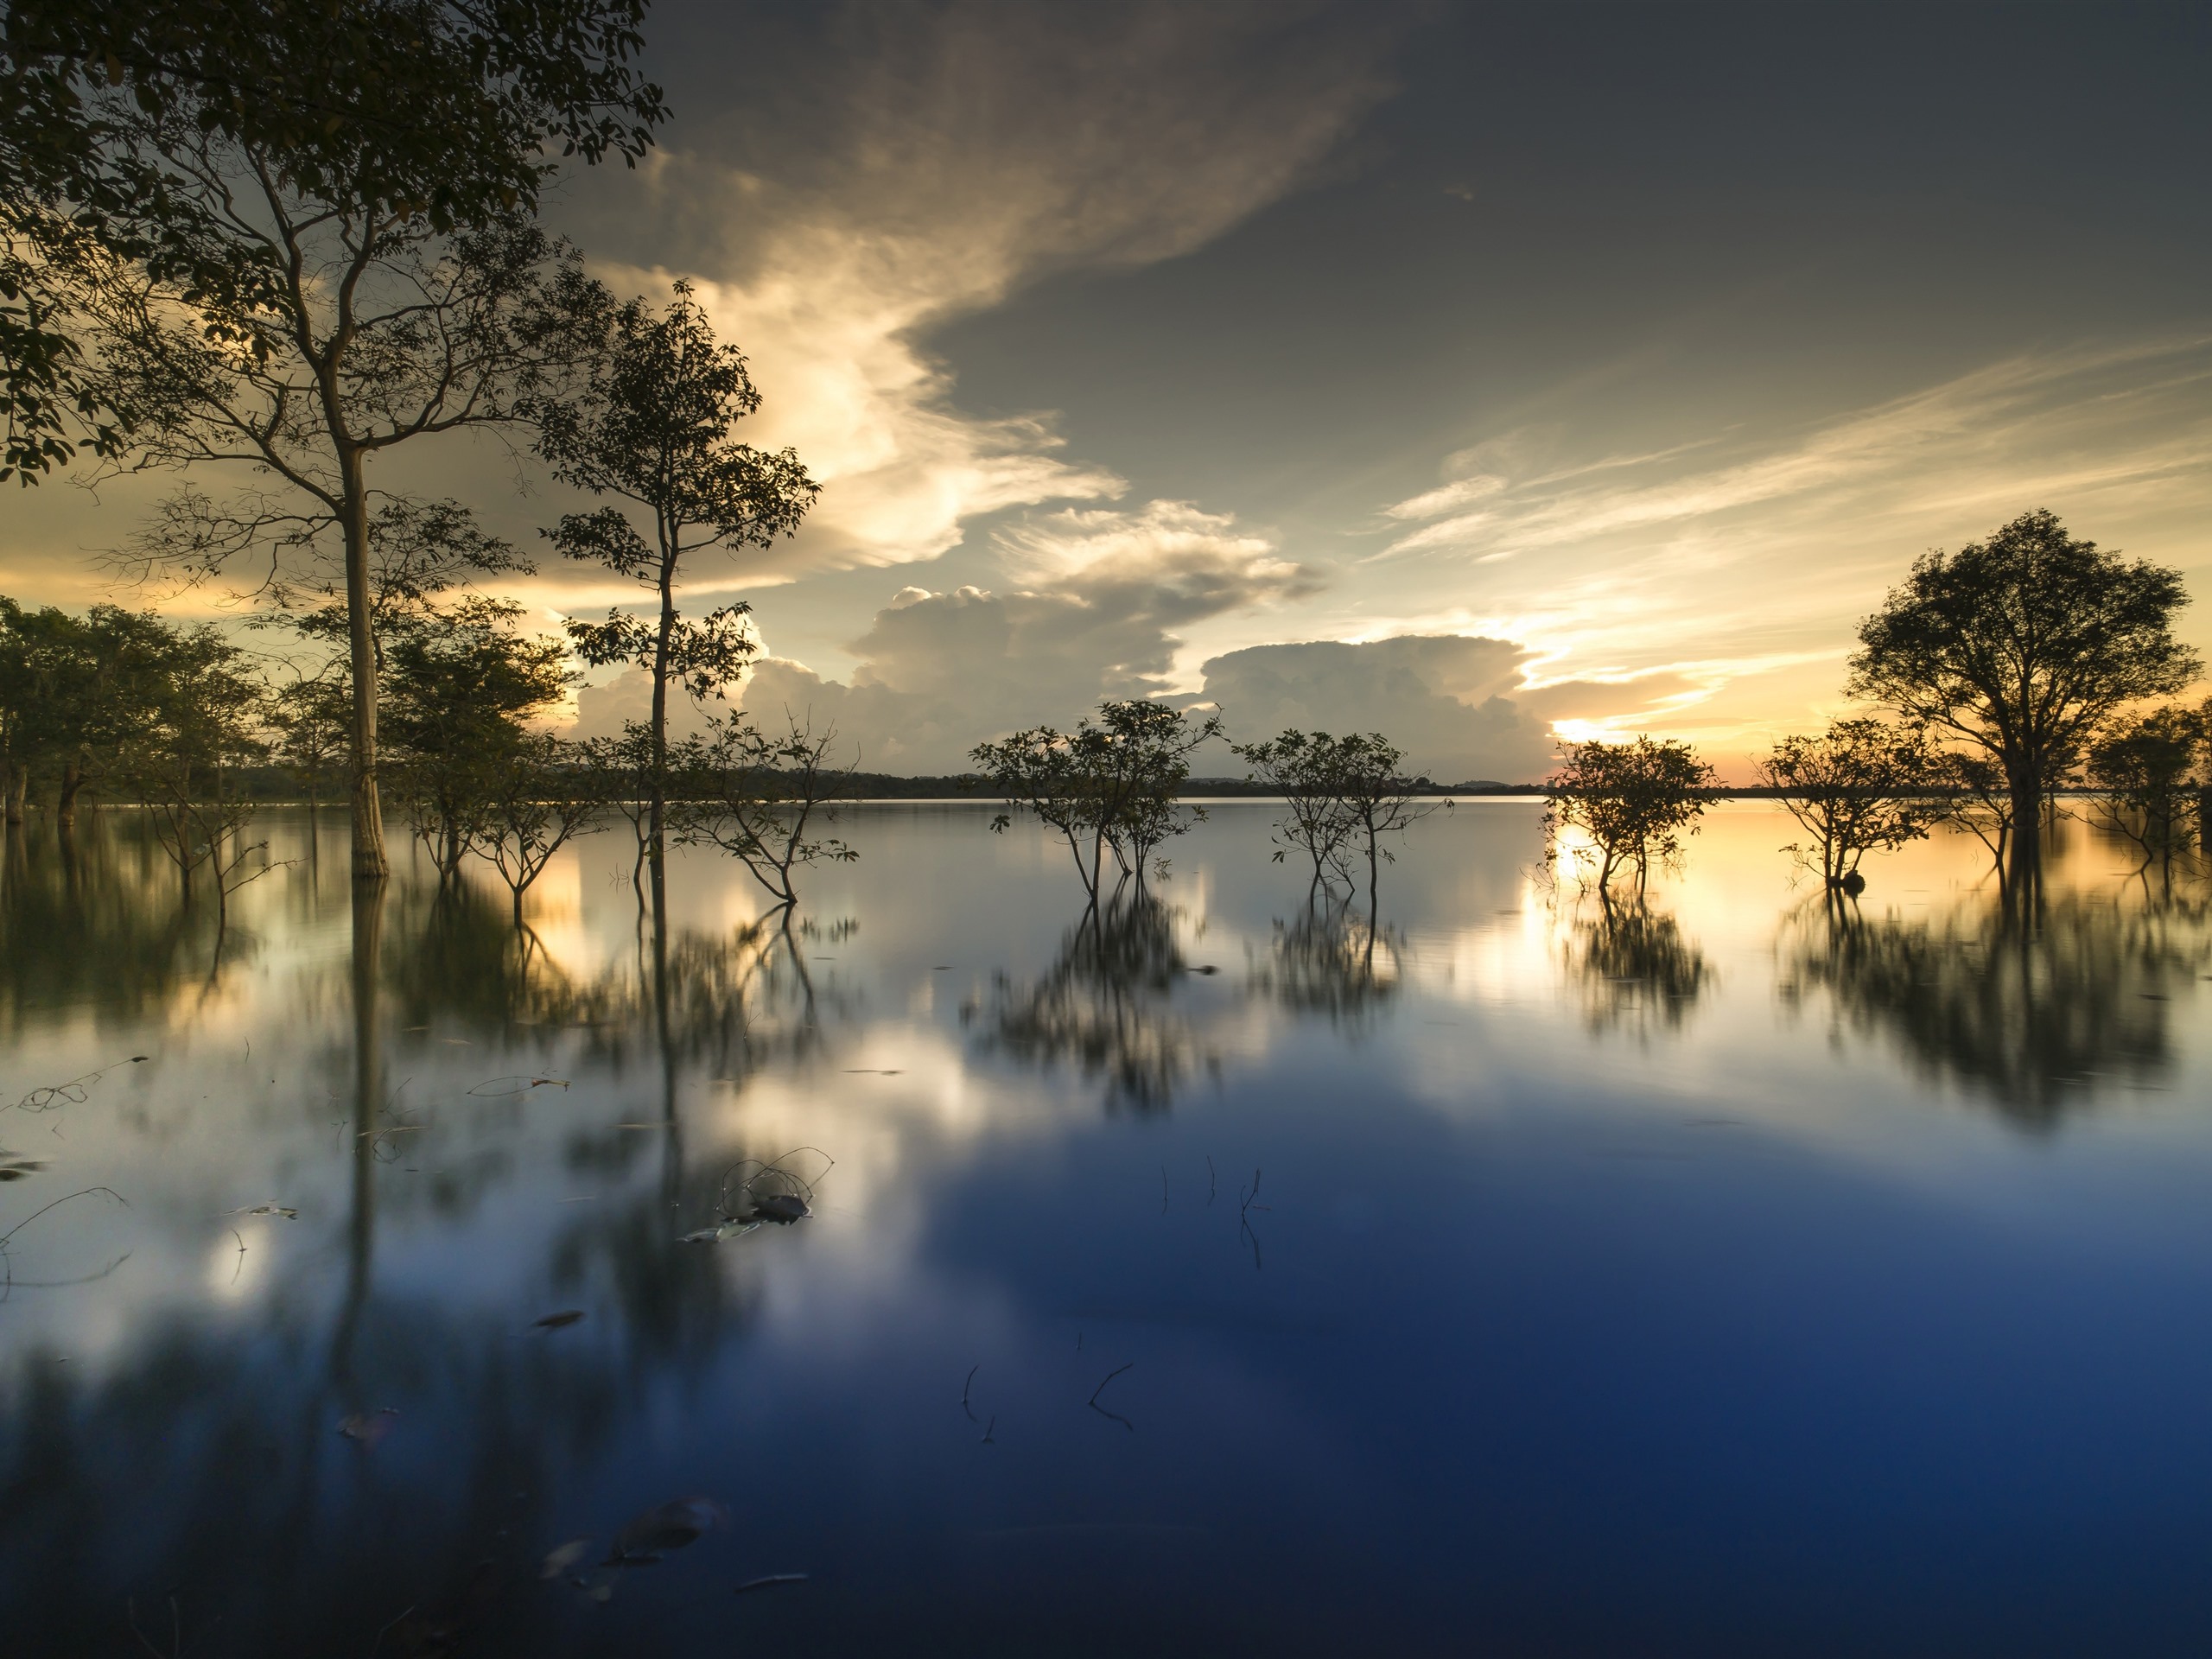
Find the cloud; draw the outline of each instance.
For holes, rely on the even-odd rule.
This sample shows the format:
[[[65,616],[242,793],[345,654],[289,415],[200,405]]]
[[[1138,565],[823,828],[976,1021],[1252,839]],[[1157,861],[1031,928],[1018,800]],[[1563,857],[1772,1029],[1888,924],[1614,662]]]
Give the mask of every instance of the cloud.
[[[745,348],[766,404],[747,435],[753,442],[793,446],[826,488],[797,541],[740,555],[733,574],[752,586],[817,571],[932,559],[955,546],[977,516],[1052,501],[1116,499],[1126,486],[1111,470],[1069,457],[1049,412],[974,415],[954,406],[952,375],[925,344],[932,326],[998,304],[1021,286],[1059,269],[1150,264],[1193,250],[1306,178],[1387,88],[1375,65],[1394,32],[1282,5],[1051,9],[981,4],[840,11],[830,69],[796,75],[653,158],[639,201],[651,221],[629,235],[665,251],[652,268],[605,268],[614,279],[651,288],[688,274],[723,334]]]
[[[2211,339],[2183,337],[2024,355],[1793,431],[1729,427],[1666,448],[1591,455],[1565,425],[1523,425],[1446,458],[1443,483],[1382,507],[1378,524],[1390,539],[1363,562],[1370,582],[1391,592],[1479,585],[1479,602],[1399,620],[1398,626],[1478,630],[1523,641],[1535,652],[1530,677],[1603,684],[1632,675],[1675,677],[1656,703],[1671,733],[1761,747],[1777,721],[1804,721],[1840,678],[1853,628],[1924,546],[1957,543],[2036,505],[2050,505],[2079,531],[2152,556],[2195,563],[2202,512],[2212,505]],[[1554,715],[1621,732],[1634,715],[1604,709],[1601,690],[1593,707]],[[1762,676],[1754,706],[1731,686]]]
[[[1381,732],[1406,753],[1408,766],[1446,781],[1521,781],[1548,771],[1553,746],[1547,723],[1514,700],[1529,654],[1512,641],[1448,635],[1399,637],[1357,644],[1328,641],[1261,645],[1228,653],[1204,664],[1205,698],[1219,705],[1230,728],[1241,739],[1259,739],[1287,728]]]
[[[1185,503],[1153,501],[1139,511],[1070,510],[1040,515],[1005,530],[1000,539],[1019,583],[1001,593],[970,585],[940,592],[911,585],[898,591],[850,648],[861,662],[849,683],[827,679],[798,662],[770,656],[752,669],[738,700],[758,720],[810,711],[818,726],[833,721],[870,769],[925,773],[962,770],[975,743],[1035,723],[1070,724],[1103,698],[1151,696],[1167,690],[1182,627],[1224,613],[1262,607],[1312,593],[1316,581],[1306,568],[1280,556],[1271,539]],[[645,708],[644,676],[635,672],[580,694],[578,733],[594,735]]]

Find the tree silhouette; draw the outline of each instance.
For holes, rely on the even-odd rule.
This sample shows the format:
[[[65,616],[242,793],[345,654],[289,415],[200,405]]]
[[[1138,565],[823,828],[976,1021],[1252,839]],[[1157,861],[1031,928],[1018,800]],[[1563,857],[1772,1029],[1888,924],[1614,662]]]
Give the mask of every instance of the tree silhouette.
[[[546,537],[569,558],[597,563],[655,591],[658,613],[649,622],[615,608],[601,622],[570,621],[569,633],[587,663],[641,667],[651,677],[648,855],[658,871],[664,857],[668,777],[667,695],[672,681],[702,701],[736,680],[755,648],[742,602],[720,607],[698,622],[683,618],[675,599],[689,559],[715,548],[766,547],[795,531],[819,491],[791,450],[767,453],[730,438],[731,428],[761,404],[738,347],[720,343],[689,284],[678,283],[671,303],[658,316],[635,299],[613,314],[607,355],[574,395],[531,405],[541,430],[537,448],[562,482],[626,505],[563,516]],[[639,530],[632,510],[650,519],[650,533]]]
[[[1834,721],[1820,735],[1782,738],[1758,769],[1761,783],[1770,788],[1811,840],[1809,846],[1784,848],[1821,874],[1827,887],[1863,889],[1859,866],[1868,851],[1891,851],[1924,836],[1948,811],[1932,756],[1923,732],[1866,718]]]
[[[2032,882],[2040,855],[2035,833],[2045,798],[2081,763],[2101,728],[2128,703],[2177,691],[2195,679],[2202,665],[2196,653],[2174,638],[2171,624],[2188,599],[2178,572],[2072,538],[2052,513],[2037,510],[1953,553],[1926,553],[1859,630],[1860,646],[1850,660],[1849,695],[1879,703],[1986,755],[2000,769],[2010,800],[2010,853],[2014,889]]]
[[[1601,894],[1608,894],[1615,874],[1633,868],[1637,895],[1645,893],[1650,866],[1679,859],[1682,836],[1694,833],[1715,774],[1685,743],[1640,736],[1631,743],[1611,744],[1594,741],[1565,747],[1562,765],[1547,781],[1548,798],[1544,823],[1548,843],[1556,847],[1560,830],[1571,829],[1584,832],[1599,850],[1598,885]]]

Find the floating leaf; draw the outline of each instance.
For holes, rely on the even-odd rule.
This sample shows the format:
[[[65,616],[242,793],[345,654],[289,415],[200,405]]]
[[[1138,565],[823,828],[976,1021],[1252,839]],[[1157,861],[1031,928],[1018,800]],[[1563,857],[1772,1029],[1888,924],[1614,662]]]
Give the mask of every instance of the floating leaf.
[[[555,1580],[582,1559],[590,1548],[593,1540],[588,1537],[581,1537],[565,1542],[546,1554],[541,1567],[541,1579],[546,1580]]]
[[[47,1161],[19,1157],[10,1154],[0,1154],[0,1182],[15,1181],[43,1170],[48,1166]]]
[[[665,1553],[688,1546],[708,1530],[729,1522],[728,1510],[713,1498],[695,1496],[677,1499],[645,1512],[634,1518],[615,1539],[609,1563],[639,1564],[660,1560]]]
[[[810,1216],[811,1211],[806,1201],[795,1193],[770,1192],[755,1198],[753,1214],[760,1219],[786,1225]]]
[[[586,1316],[582,1310],[563,1310],[544,1316],[533,1322],[536,1327],[550,1330],[561,1328],[581,1321]]]
[[[300,1213],[296,1208],[270,1204],[264,1204],[254,1206],[238,1209],[225,1213],[230,1215],[275,1215],[289,1220],[297,1220]]]

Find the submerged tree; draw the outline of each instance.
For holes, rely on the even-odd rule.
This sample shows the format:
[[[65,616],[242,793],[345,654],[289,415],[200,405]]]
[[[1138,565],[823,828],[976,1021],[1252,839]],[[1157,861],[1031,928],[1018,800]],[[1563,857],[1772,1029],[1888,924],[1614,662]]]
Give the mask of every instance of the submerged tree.
[[[511,891],[514,926],[522,928],[524,896],[563,847],[589,828],[601,804],[601,789],[582,750],[547,733],[519,732],[480,766],[480,799],[474,816],[473,845],[494,866]]]
[[[2001,766],[1984,753],[1939,750],[1933,757],[1934,776],[1942,790],[1942,822],[1972,833],[1986,849],[2001,891],[2010,891],[2009,849],[2014,830],[2014,799]]]
[[[346,752],[351,707],[351,691],[336,664],[330,664],[320,673],[302,675],[280,688],[270,696],[266,719],[271,735],[270,755],[302,784],[311,817],[317,811],[329,784],[341,774]]]
[[[713,722],[709,735],[683,747],[678,772],[698,784],[699,798],[685,804],[680,832],[683,840],[716,846],[740,859],[778,907],[796,906],[793,872],[800,866],[818,861],[851,862],[859,855],[846,842],[814,833],[817,823],[835,823],[837,802],[850,799],[851,767],[836,767],[827,759],[837,736],[833,726],[817,734],[810,724],[786,714],[786,730],[780,735],[766,734],[741,715]]]
[[[627,504],[563,517],[547,536],[567,557],[598,563],[656,591],[658,612],[650,621],[616,608],[601,622],[570,621],[569,633],[588,664],[638,666],[651,677],[648,854],[658,868],[664,842],[668,792],[668,690],[672,681],[702,702],[736,680],[756,648],[741,602],[719,607],[696,622],[682,617],[676,598],[689,559],[712,548],[766,547],[794,532],[819,491],[791,450],[767,453],[730,438],[731,429],[761,404],[739,348],[720,343],[689,284],[678,283],[672,302],[658,316],[635,299],[613,315],[607,353],[589,378],[569,397],[543,399],[531,406],[541,429],[537,449],[563,483]],[[639,530],[632,509],[650,519],[650,533]]]
[[[2178,691],[2197,677],[2198,655],[2173,637],[2172,622],[2187,599],[2179,572],[2072,538],[2052,513],[2038,510],[1953,553],[1928,552],[1860,629],[1860,647],[1851,659],[1850,694],[1888,707],[1987,756],[2002,772],[2009,802],[2011,876],[2031,878],[2038,859],[2036,826],[2045,799],[2083,759],[2101,728],[2129,703]]]
[[[2203,776],[2197,769],[2212,736],[2207,709],[2164,707],[2112,727],[2090,745],[2086,768],[2105,827],[2128,838],[2142,851],[2144,872],[2156,863],[2169,875],[2176,854],[2185,854],[2197,838],[2199,827],[2195,822]]]
[[[1601,893],[1609,893],[1614,875],[1632,868],[1638,895],[1645,891],[1652,863],[1669,864],[1680,857],[1683,836],[1694,834],[1716,779],[1712,768],[1681,741],[1640,736],[1630,743],[1611,744],[1593,741],[1563,747],[1563,765],[1547,780],[1546,835],[1554,847],[1562,830],[1580,830],[1598,849],[1598,884]]]
[[[1784,849],[1820,874],[1827,888],[1856,893],[1865,887],[1859,866],[1868,852],[1888,852],[1926,836],[1947,810],[1933,753],[1923,730],[1865,718],[1834,721],[1818,736],[1784,736],[1758,768],[1760,781],[1772,790],[1808,837],[1808,844]]]
[[[155,723],[160,671],[177,641],[176,631],[156,617],[96,604],[80,619],[52,606],[29,612],[0,597],[0,726],[7,734],[16,816],[32,774],[41,774],[55,792],[57,819],[65,829],[73,827],[79,795],[99,789]]]
[[[1434,800],[1422,800],[1420,791],[1428,780],[1406,779],[1400,771],[1402,753],[1379,734],[1353,734],[1338,741],[1333,769],[1339,797],[1351,831],[1339,856],[1354,845],[1363,853],[1367,875],[1370,929],[1377,915],[1379,862],[1395,862],[1395,855],[1384,843],[1384,837],[1403,834],[1413,823],[1436,809]],[[1348,883],[1352,879],[1350,868],[1343,868]]]
[[[515,628],[522,610],[516,603],[472,597],[412,622],[389,646],[386,683],[395,781],[406,813],[446,882],[456,879],[462,856],[491,830],[490,812],[499,796],[511,790],[516,768],[532,740],[526,722],[557,702],[570,683],[565,652],[558,639],[524,637]]]
[[[634,838],[632,889],[643,901],[642,878],[651,849],[652,783],[659,770],[648,728],[638,722],[626,720],[619,734],[587,739],[581,743],[584,763],[597,781],[604,799],[630,824]],[[688,796],[696,785],[683,758],[672,756],[666,761],[668,785],[672,795]]]
[[[130,743],[123,764],[127,780],[137,791],[151,814],[157,842],[179,869],[186,904],[192,903],[195,874],[205,868],[213,887],[219,925],[227,922],[229,896],[275,866],[251,861],[267,844],[244,840],[256,806],[237,788],[240,769],[265,759],[266,685],[247,665],[244,652],[208,626],[171,636],[149,671],[151,718]]]
[[[1402,834],[1438,804],[1422,798],[1429,780],[1402,774],[1402,753],[1379,733],[1333,735],[1288,729],[1274,740],[1231,748],[1253,768],[1251,777],[1283,792],[1287,810],[1273,826],[1275,862],[1283,862],[1294,850],[1312,863],[1309,905],[1337,878],[1349,888],[1356,885],[1356,867],[1363,861],[1366,870],[1370,925],[1376,914],[1380,864],[1395,860],[1384,838]]]
[[[1284,862],[1294,852],[1310,863],[1309,905],[1320,895],[1353,829],[1339,791],[1337,773],[1338,741],[1325,733],[1306,733],[1291,728],[1276,738],[1253,744],[1231,746],[1231,752],[1248,763],[1252,779],[1284,797],[1286,811],[1271,827],[1274,862]]]
[[[1016,813],[1027,812],[1063,836],[1093,906],[1100,900],[1106,855],[1110,850],[1121,872],[1145,887],[1148,863],[1160,843],[1205,817],[1203,808],[1179,805],[1176,795],[1189,776],[1189,757],[1199,745],[1222,731],[1217,715],[1194,721],[1184,712],[1150,700],[1110,700],[1102,704],[1096,721],[1086,716],[1071,734],[1044,726],[976,747],[969,754],[984,780],[1010,809],[994,818],[993,830],[1003,833]]]

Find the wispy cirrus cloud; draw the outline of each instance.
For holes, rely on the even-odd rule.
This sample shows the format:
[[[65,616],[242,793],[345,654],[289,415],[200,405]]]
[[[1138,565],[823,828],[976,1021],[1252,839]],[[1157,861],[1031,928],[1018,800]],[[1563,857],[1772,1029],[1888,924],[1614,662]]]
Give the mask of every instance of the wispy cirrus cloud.
[[[2201,556],[2201,526],[2212,494],[2212,338],[2189,336],[2015,356],[1929,387],[1792,431],[1721,430],[1651,452],[1578,456],[1566,429],[1522,427],[1447,458],[1443,483],[1382,507],[1376,525],[1389,540],[1360,563],[1399,591],[1448,590],[1465,595],[1452,607],[1395,617],[1389,626],[1491,632],[1528,645],[1533,683],[1674,673],[1681,685],[1655,708],[1572,716],[1607,732],[1646,717],[1714,741],[1752,742],[1811,709],[1833,707],[1853,629],[1922,549],[1973,537],[2031,507],[2050,505],[2081,534],[2185,564]],[[1758,681],[1758,711],[1731,688]]]
[[[802,147],[766,111],[745,111],[656,156],[648,172],[649,241],[670,251],[648,268],[607,267],[616,279],[651,289],[688,275],[725,336],[742,344],[766,400],[749,441],[797,448],[826,489],[797,541],[743,554],[732,574],[754,585],[817,571],[933,559],[959,543],[970,520],[1013,507],[1119,498],[1126,486],[1112,471],[1071,454],[1050,410],[981,415],[957,407],[953,375],[925,343],[934,326],[998,304],[1026,284],[1058,270],[1147,264],[1195,249],[1305,180],[1389,87],[1377,66],[1395,32],[1306,5],[1227,3],[1195,7],[1160,3],[1091,11],[982,4],[850,10],[833,28],[836,73],[782,88],[779,101],[804,109]]]

